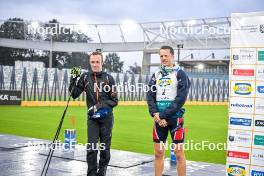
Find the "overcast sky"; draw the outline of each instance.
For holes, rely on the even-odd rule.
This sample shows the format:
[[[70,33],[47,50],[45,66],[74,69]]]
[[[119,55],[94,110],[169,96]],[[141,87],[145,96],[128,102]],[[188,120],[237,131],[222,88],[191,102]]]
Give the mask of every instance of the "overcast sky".
[[[118,23],[123,20],[130,19],[141,22],[150,21],[184,19],[218,17],[229,16],[233,12],[241,12],[264,11],[264,0],[179,0],[135,0],[131,1],[119,0],[43,0],[1,0],[0,5],[0,15],[3,20],[10,17],[21,17],[25,19],[46,21],[55,18],[62,22],[71,23],[75,23],[79,21],[87,21],[87,23]]]
[[[264,0],[179,0],[170,0],[166,1],[162,0],[135,0],[131,1],[119,0],[43,0],[0,0],[0,19],[3,20],[13,17],[19,17],[27,20],[40,21],[47,21],[54,18],[64,23],[77,23],[81,22],[90,23],[120,23],[124,20],[130,19],[139,22],[157,21],[166,20],[193,19],[203,18],[222,17],[230,16],[233,13],[238,13],[260,11],[264,11]],[[132,63],[131,59],[138,57],[142,57],[142,54],[140,53],[130,55],[121,53],[122,58],[127,62]],[[141,65],[141,59],[137,62]]]

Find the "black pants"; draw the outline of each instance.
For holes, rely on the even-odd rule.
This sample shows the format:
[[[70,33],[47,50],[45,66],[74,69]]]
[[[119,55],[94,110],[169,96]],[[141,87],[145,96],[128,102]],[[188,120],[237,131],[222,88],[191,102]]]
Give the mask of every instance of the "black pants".
[[[88,167],[87,176],[104,176],[106,173],[107,165],[109,164],[110,158],[110,150],[112,133],[113,123],[113,113],[109,113],[106,118],[102,119],[91,120],[90,118],[88,121],[88,137],[87,154],[87,159]],[[97,158],[98,148],[100,150],[100,154],[99,167],[97,164]],[[100,140],[100,144],[98,144],[99,138]]]

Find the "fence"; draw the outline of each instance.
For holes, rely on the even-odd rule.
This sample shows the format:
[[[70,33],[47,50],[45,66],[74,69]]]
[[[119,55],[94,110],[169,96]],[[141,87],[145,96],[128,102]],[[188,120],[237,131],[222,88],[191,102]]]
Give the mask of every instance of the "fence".
[[[0,89],[5,90],[22,90],[22,100],[33,101],[66,101],[69,95],[68,88],[70,80],[70,69],[65,69],[59,70],[55,68],[50,69],[48,68],[27,68],[4,66],[0,65]],[[204,101],[223,102],[228,100],[229,94],[229,83],[227,79],[222,79],[198,78],[190,76],[191,85],[188,97],[189,101]],[[148,83],[151,76],[149,75],[142,75],[123,73],[112,73],[111,75],[115,78],[117,86],[123,87],[123,91],[119,91],[118,95],[120,100],[125,101],[144,101],[146,98],[146,93],[144,89]],[[77,100],[81,101],[85,101],[86,97],[84,92]]]

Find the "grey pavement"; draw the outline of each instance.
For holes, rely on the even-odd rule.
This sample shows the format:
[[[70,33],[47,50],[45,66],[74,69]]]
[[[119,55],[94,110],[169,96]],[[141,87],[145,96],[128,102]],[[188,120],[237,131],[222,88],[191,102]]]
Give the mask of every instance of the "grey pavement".
[[[37,139],[4,134],[0,134],[0,176],[35,176],[40,175],[47,156],[48,150],[43,150],[43,146],[48,146],[49,141]],[[117,150],[111,150],[111,160],[107,172],[107,176],[154,176],[153,160],[154,160],[152,155],[143,154]],[[86,175],[87,168],[87,164],[85,160],[86,156],[86,150],[81,146],[76,146],[75,151],[68,151],[61,149],[55,150],[47,175],[52,176],[77,176]],[[202,162],[187,161],[187,176],[225,176],[225,165],[214,164]],[[164,175],[177,176],[175,164],[171,163],[169,159],[165,159],[165,164]],[[34,146],[31,144],[39,144],[38,146]]]

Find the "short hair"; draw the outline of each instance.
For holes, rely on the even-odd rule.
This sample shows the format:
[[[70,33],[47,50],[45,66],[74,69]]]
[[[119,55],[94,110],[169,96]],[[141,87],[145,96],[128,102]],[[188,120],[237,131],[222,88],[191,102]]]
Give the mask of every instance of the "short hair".
[[[160,51],[162,49],[166,49],[170,50],[170,52],[173,56],[174,54],[174,49],[172,47],[164,45],[165,46],[161,46]]]
[[[101,52],[97,51],[94,52],[93,52],[88,56],[91,57],[93,55],[100,55],[101,56],[101,60],[103,64],[103,54]]]

